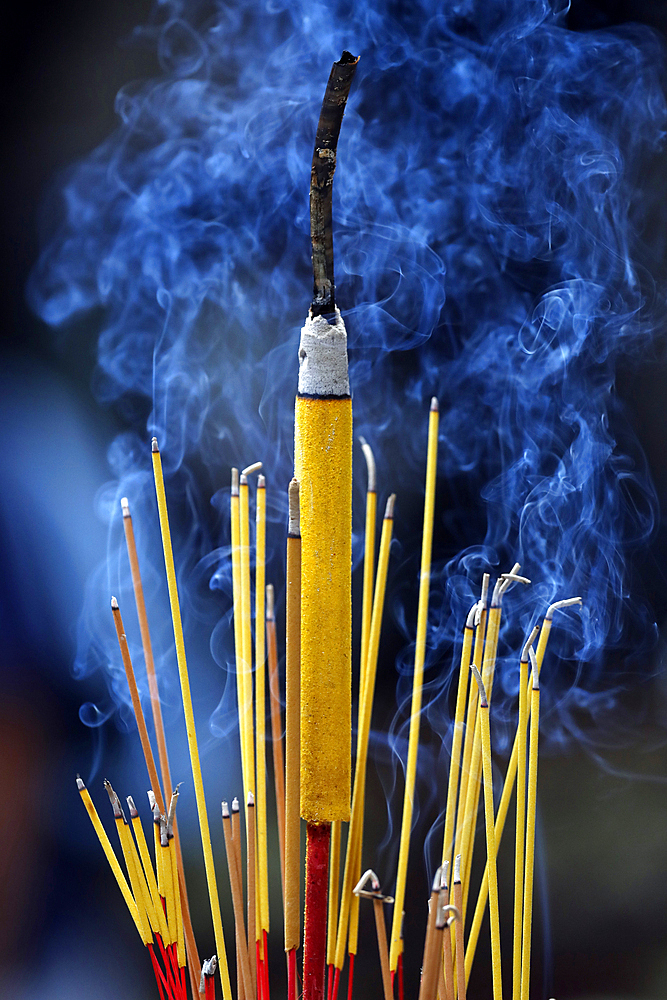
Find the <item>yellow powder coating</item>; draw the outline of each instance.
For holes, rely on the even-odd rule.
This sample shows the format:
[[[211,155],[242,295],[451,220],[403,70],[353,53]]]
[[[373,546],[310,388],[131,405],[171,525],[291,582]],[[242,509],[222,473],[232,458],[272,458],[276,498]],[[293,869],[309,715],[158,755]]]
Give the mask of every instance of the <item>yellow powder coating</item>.
[[[256,917],[256,820],[254,800],[252,804],[248,802],[246,813],[247,820],[246,861],[247,913],[247,935],[251,981],[253,985],[253,994],[256,994],[257,972],[257,961],[256,942],[257,938]]]
[[[255,579],[255,645],[256,707],[256,755],[257,767],[256,808],[257,832],[259,908],[258,935],[263,944],[262,931],[269,932],[268,857],[267,834],[266,761],[266,685],[265,640],[265,549],[266,527],[266,489],[260,476],[256,497],[256,546]]]
[[[240,581],[241,585],[241,667],[243,700],[242,709],[246,764],[244,790],[246,802],[249,791],[255,794],[255,768],[252,667],[252,647],[249,545],[249,517],[248,484],[243,482],[242,476],[239,492]]]
[[[169,930],[169,944],[176,942],[176,922],[171,851],[171,841],[168,839],[166,845],[161,846],[165,891],[166,911],[167,923]]]
[[[217,885],[201,770],[184,642],[176,578],[169,526],[163,475],[160,455],[155,442],[152,455],[157,498],[176,650],[185,720],[205,866],[216,948],[224,1000],[232,1000],[232,996]]]
[[[487,862],[491,940],[493,995],[493,1000],[502,1000],[502,984],[498,893],[494,815],[492,761],[490,736],[489,707],[480,705],[478,716],[480,720],[484,793],[486,839],[487,845]]]
[[[334,821],[331,826],[329,876],[328,903],[327,947],[326,962],[327,966],[334,964],[336,941],[339,895],[341,828],[341,821]]]
[[[518,733],[517,733],[508,765],[501,798],[498,808],[495,827],[496,846],[499,847],[501,840],[517,773],[518,761]],[[466,951],[466,981],[471,970],[488,896],[487,872],[485,868],[481,884]],[[548,639],[551,631],[552,622],[549,611],[542,624],[536,656],[537,672],[539,677]],[[527,683],[527,719],[531,712],[530,695],[532,688],[532,682],[530,679]],[[574,603],[581,603],[579,599],[572,599],[562,603],[559,602],[560,606],[568,606]]]
[[[82,781],[78,779],[78,789],[82,800],[112,871],[140,936],[142,935],[138,914],[138,909],[129,886],[118,861],[112,846],[104,829],[88,791]]]
[[[468,676],[470,672],[470,660],[473,638],[473,626],[465,625],[463,638],[455,713],[445,818],[442,857],[442,865],[451,863],[455,814],[456,810],[456,798],[458,789],[459,769],[463,736],[463,718],[466,706],[466,699],[468,688]]]
[[[521,1000],[528,1000],[529,996],[531,950],[534,851],[537,784],[540,692],[536,677],[531,693],[530,746],[528,778],[528,796],[526,820],[526,841],[524,883],[522,961],[521,966]]]
[[[352,404],[350,398],[296,398],[295,414],[295,474],[300,484],[302,554],[301,633],[301,816],[309,822],[322,823],[349,819],[351,768],[351,515],[352,493]]]
[[[470,765],[473,746],[476,721],[478,697],[475,685],[469,685],[468,705],[461,771],[461,784],[459,792],[459,806],[457,815],[454,857],[462,853],[462,843],[465,826],[465,804],[467,800],[467,791],[470,775]],[[477,670],[481,672],[487,616],[487,609],[483,607],[480,618],[476,626],[473,662]]]
[[[299,736],[300,720],[300,601],[301,579],[301,537],[287,537],[286,587],[286,667],[285,756],[285,862],[284,897],[284,945],[287,952],[300,946],[300,823],[299,796],[300,770]]]
[[[515,844],[514,906],[513,943],[513,1000],[519,1000],[521,984],[521,951],[524,849],[525,845],[526,769],[528,704],[526,688],[528,677],[528,660],[522,656],[520,662],[519,703],[517,737],[518,742]]]
[[[336,944],[335,967],[342,971],[345,955],[345,947],[351,903],[360,898],[352,893],[360,877],[361,852],[363,835],[364,801],[366,768],[369,736],[375,685],[377,664],[393,525],[393,517],[384,517],[383,522],[376,580],[364,686],[361,699],[361,717],[357,740],[357,750],[351,821],[349,828]]]
[[[246,765],[243,704],[244,706],[242,656],[241,618],[240,540],[238,478],[238,470],[232,469],[232,490],[230,498],[230,523],[234,629],[237,705],[242,772],[244,787],[246,780]]]
[[[437,401],[433,401],[429,417],[427,464],[418,611],[412,698],[408,750],[395,898],[391,933],[390,970],[395,973],[401,945],[401,928],[407,870],[419,736],[422,696],[423,673],[426,639],[435,493],[439,417]]]
[[[137,814],[132,817],[132,825],[144,872],[154,910],[157,915],[159,930],[164,940],[166,933],[166,924],[163,910],[160,901],[156,878],[140,818]]]

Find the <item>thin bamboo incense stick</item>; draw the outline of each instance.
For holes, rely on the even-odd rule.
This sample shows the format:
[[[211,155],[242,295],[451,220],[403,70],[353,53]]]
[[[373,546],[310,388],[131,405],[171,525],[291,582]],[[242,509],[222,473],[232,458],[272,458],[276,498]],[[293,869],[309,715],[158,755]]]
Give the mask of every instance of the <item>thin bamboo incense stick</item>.
[[[528,701],[526,688],[528,679],[529,650],[540,629],[535,627],[523,648],[520,660],[518,722],[516,737],[518,741],[517,770],[514,893],[513,956],[513,1000],[519,1000],[521,984],[521,947],[523,892],[523,872],[524,864],[526,808],[526,768]]]
[[[539,670],[535,653],[530,647],[529,651],[532,673],[530,732],[530,746],[528,772],[528,794],[526,816],[526,837],[524,883],[523,920],[521,974],[521,1000],[528,1000],[530,983],[533,883],[537,785],[540,696]]]
[[[492,963],[493,994],[494,1000],[502,1000],[502,983],[499,914],[494,814],[492,765],[489,718],[489,704],[484,684],[480,675],[474,666],[472,667],[479,689],[480,701],[478,715],[480,721],[482,756],[487,854]]]
[[[128,796],[127,800],[128,808],[137,845],[154,910],[157,915],[160,932],[164,939],[167,935],[166,920],[159,895],[156,878],[138,811],[132,797]]]
[[[373,600],[377,495],[377,479],[375,458],[372,449],[364,437],[359,438],[366,463],[367,477],[362,604],[359,696],[358,719],[358,733],[361,728],[362,708],[362,697],[367,667],[368,643],[370,634]],[[359,922],[359,897],[353,894],[350,905],[348,949],[350,964],[348,976],[348,995],[351,996],[354,962],[352,956],[356,955],[357,949]],[[353,879],[358,880],[361,873],[361,853],[362,845],[360,837],[357,852],[357,858],[353,867]]]
[[[454,913],[453,919],[445,922],[444,918],[450,910],[449,903],[449,886],[447,874],[449,866],[449,862],[442,867],[441,886],[438,903],[438,913],[436,917],[436,934],[441,930],[441,947],[443,959],[437,963],[440,976],[440,991],[442,1000],[454,1000],[455,994],[452,941],[453,934],[446,929],[459,921],[455,917],[461,911],[455,910],[450,911]]]
[[[137,929],[141,937],[141,931],[136,903],[122,870],[87,789],[82,779],[77,775],[77,788],[108,862],[116,880],[124,900]]]
[[[215,871],[201,770],[186,657],[168,517],[161,460],[157,440],[153,437],[152,454],[157,498],[175,642],[186,728],[195,792],[214,933],[224,1000],[231,1000],[232,996]]]
[[[384,1000],[393,1000],[392,981],[389,966],[389,959],[386,929],[383,908],[384,904],[390,904],[394,902],[393,898],[382,893],[379,880],[375,872],[369,869],[363,875],[353,890],[354,895],[360,898],[370,898],[373,903],[383,987]]]
[[[466,619],[461,653],[457,697],[454,720],[444,829],[443,836],[442,865],[449,864],[451,860],[459,776],[463,729],[463,723],[468,685],[468,676],[470,672],[470,659],[473,639],[475,615],[478,609],[478,603],[474,603]]]
[[[161,810],[165,811],[164,801],[146,725],[133,667],[117,598],[111,597],[111,607],[118,640],[131,698],[134,713],[150,782]]]
[[[247,911],[248,949],[251,977],[251,990],[250,997],[257,997],[256,907],[256,823],[254,794],[248,791],[246,815],[247,815],[247,834],[246,851],[247,873],[246,877],[247,895]]]
[[[257,484],[256,507],[255,611],[255,665],[256,687],[256,810],[257,832],[257,862],[260,918],[258,938],[262,939],[264,933],[270,930],[269,911],[267,823],[266,776],[266,725],[265,580],[266,522],[266,481],[264,475],[259,475]]]
[[[426,998],[435,998],[437,987],[439,956],[436,951],[435,930],[435,923],[437,915],[438,901],[441,885],[442,867],[436,871],[433,881],[431,894],[429,902],[429,911],[425,936],[419,996],[419,1000],[426,1000]]]
[[[109,782],[105,779],[104,784],[109,797],[112,808],[118,836],[133,897],[137,907],[138,919],[144,944],[150,944],[152,940],[152,928],[148,917],[146,896],[143,890],[142,882],[134,862],[130,843],[127,838],[125,829],[126,821],[119,801]]]
[[[301,543],[299,509],[299,482],[293,478],[288,489],[289,520],[287,542],[286,589],[286,728],[285,747],[286,751],[285,792],[285,883],[284,906],[284,943],[286,952],[295,954],[300,942],[300,822],[299,805],[300,761],[299,757],[300,731],[300,628],[301,606]],[[290,1000],[296,999],[296,964],[288,958]]]
[[[232,846],[234,864],[236,868],[241,908],[243,912],[243,870],[241,834],[240,806],[238,798],[234,797],[232,801],[231,808]],[[243,917],[242,928],[243,934],[241,939],[237,938],[237,948],[242,943],[245,950],[245,954],[248,965],[248,974],[249,992],[251,987],[250,967],[248,949],[248,941],[245,926],[245,917]],[[241,976],[239,995],[239,1000],[246,1000],[245,981]],[[251,996],[250,991],[247,996]]]
[[[503,790],[497,813],[495,831],[497,847],[501,840],[517,773],[518,759],[518,739],[516,736],[507,769]],[[488,886],[487,871],[485,870],[481,885],[469,936],[466,952],[466,981],[469,979],[487,899]],[[581,598],[577,597],[556,602],[549,607],[543,621],[536,656],[539,674],[549,634],[551,630],[554,611],[567,607],[582,604]],[[528,691],[532,690],[532,682],[528,681]],[[528,714],[530,714],[530,703],[528,703]]]
[[[362,693],[362,710],[357,742],[357,756],[352,804],[352,815],[348,836],[335,957],[336,970],[339,975],[344,963],[348,916],[355,883],[358,873],[356,866],[361,860],[361,844],[363,829],[363,811],[367,755],[382,621],[393,526],[394,509],[396,496],[392,493],[387,502],[383,521],[367,659],[367,666],[364,689]]]
[[[244,792],[246,799],[246,823],[247,821],[247,797],[249,792],[255,793],[254,709],[252,663],[251,595],[250,584],[249,504],[247,475],[249,471],[254,471],[256,464],[241,472],[239,483],[239,548],[241,595],[241,637],[242,659],[243,723],[245,746],[246,766]]]
[[[400,934],[406,882],[418,748],[421,711],[423,675],[426,641],[435,494],[439,416],[437,399],[432,397],[429,419],[426,480],[417,627],[408,749],[396,885],[396,901],[394,909],[391,934],[390,969],[395,972],[401,941]]]
[[[251,996],[251,973],[248,954],[248,944],[245,929],[245,922],[243,908],[243,889],[240,877],[240,872],[233,842],[233,834],[230,813],[227,802],[222,802],[222,822],[233,906],[236,931],[236,939],[238,944],[237,959],[240,964],[240,974],[246,996]]]
[[[466,1000],[466,979],[464,963],[463,923],[460,919],[455,922],[456,953],[458,957],[456,967],[457,996],[458,1000]],[[455,857],[454,868],[453,891],[453,902],[460,914],[462,905],[461,854]]]
[[[134,593],[151,701],[151,706],[157,743],[164,798],[169,798],[173,790],[156,673],[142,581],[132,518],[128,498],[121,498],[123,522]],[[178,869],[179,889],[183,914],[183,923],[190,979],[193,995],[196,996],[201,974],[199,957],[192,925],[179,835],[178,825],[174,822],[174,839]]]
[[[330,854],[328,900],[327,953],[326,961],[328,970],[328,979],[327,996],[331,999],[333,983],[333,972],[335,960],[336,939],[339,904],[340,854],[341,830],[341,821],[335,821],[332,825]]]
[[[239,727],[239,738],[244,790],[247,782],[246,774],[248,767],[246,757],[247,745],[245,727],[246,718],[245,705],[245,675],[243,651],[242,622],[240,535],[240,511],[239,478],[238,469],[232,467],[231,474],[230,507],[230,530],[232,573],[233,607],[237,704]]]
[[[281,878],[284,896],[285,863],[285,782],[282,727],[278,667],[277,643],[274,604],[274,588],[270,583],[266,588],[266,623],[269,677],[273,763],[281,870]]]

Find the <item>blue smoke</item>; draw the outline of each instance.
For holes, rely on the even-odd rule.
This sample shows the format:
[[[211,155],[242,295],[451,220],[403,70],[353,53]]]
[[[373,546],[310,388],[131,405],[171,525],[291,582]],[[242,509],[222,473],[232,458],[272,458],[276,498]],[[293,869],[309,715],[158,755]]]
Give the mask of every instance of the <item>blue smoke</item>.
[[[567,29],[565,5],[557,0],[482,0],[348,3],[284,2],[207,4],[166,0],[139,34],[159,51],[162,76],[126,86],[117,97],[118,129],[64,178],[51,232],[29,288],[31,304],[44,321],[58,328],[95,309],[101,317],[95,389],[100,401],[117,409],[129,427],[108,453],[114,478],[99,498],[109,524],[109,557],[89,586],[79,631],[78,673],[108,670],[112,699],[127,716],[125,686],[107,606],[112,591],[132,618],[119,501],[126,494],[134,511],[149,601],[166,610],[150,468],[149,435],[157,433],[165,462],[185,616],[190,636],[212,635],[211,651],[219,666],[231,669],[228,467],[262,459],[269,484],[269,575],[279,585],[292,441],[298,334],[310,299],[308,191],[312,148],[321,97],[331,64],[345,47],[361,57],[340,139],[334,201],[337,294],[348,328],[356,428],[375,448],[382,488],[399,492],[394,581],[387,603],[405,643],[397,662],[399,712],[389,737],[392,751],[404,757],[406,707],[411,681],[420,523],[414,494],[410,518],[401,514],[401,498],[423,480],[428,402],[435,393],[441,406],[438,507],[425,703],[436,740],[423,755],[446,755],[450,664],[457,661],[462,623],[486,570],[496,574],[518,560],[534,586],[508,593],[497,682],[498,745],[503,746],[502,706],[514,704],[521,639],[552,600],[581,594],[586,607],[557,617],[545,671],[545,730],[558,745],[581,735],[578,717],[607,709],[619,680],[605,663],[610,651],[646,653],[654,638],[651,611],[630,585],[628,559],[652,539],[658,507],[646,465],[614,389],[616,368],[646,356],[657,323],[664,321],[663,294],[652,278],[664,248],[650,223],[665,213],[644,182],[664,144],[667,113],[660,69],[665,56],[657,36],[638,25],[579,34]],[[156,651],[166,703],[177,704],[168,619],[154,620]],[[216,735],[230,732],[234,686],[227,683],[211,725]],[[355,469],[355,559],[360,559],[364,475],[360,454]],[[85,718],[108,717],[104,705]]]

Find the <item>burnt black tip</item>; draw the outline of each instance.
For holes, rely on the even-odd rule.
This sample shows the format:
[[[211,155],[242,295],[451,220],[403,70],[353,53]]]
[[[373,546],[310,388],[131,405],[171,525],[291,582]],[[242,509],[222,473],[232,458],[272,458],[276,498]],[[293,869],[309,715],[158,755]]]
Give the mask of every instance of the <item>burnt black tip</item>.
[[[352,53],[347,50],[344,50],[338,64],[345,65],[358,62],[359,58],[358,56],[354,56]]]

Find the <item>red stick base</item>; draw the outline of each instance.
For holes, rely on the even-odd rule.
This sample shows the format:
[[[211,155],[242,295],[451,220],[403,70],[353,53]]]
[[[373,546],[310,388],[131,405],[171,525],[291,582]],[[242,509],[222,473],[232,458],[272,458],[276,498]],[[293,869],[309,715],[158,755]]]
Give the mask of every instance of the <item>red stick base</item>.
[[[349,960],[348,983],[348,989],[347,996],[348,1000],[352,1000],[353,985],[354,977],[354,971],[355,953],[349,953],[348,956]]]
[[[328,876],[331,824],[319,824],[307,823],[307,836],[305,890],[304,941],[303,980],[303,1000],[324,1000],[325,988],[327,913]]]

